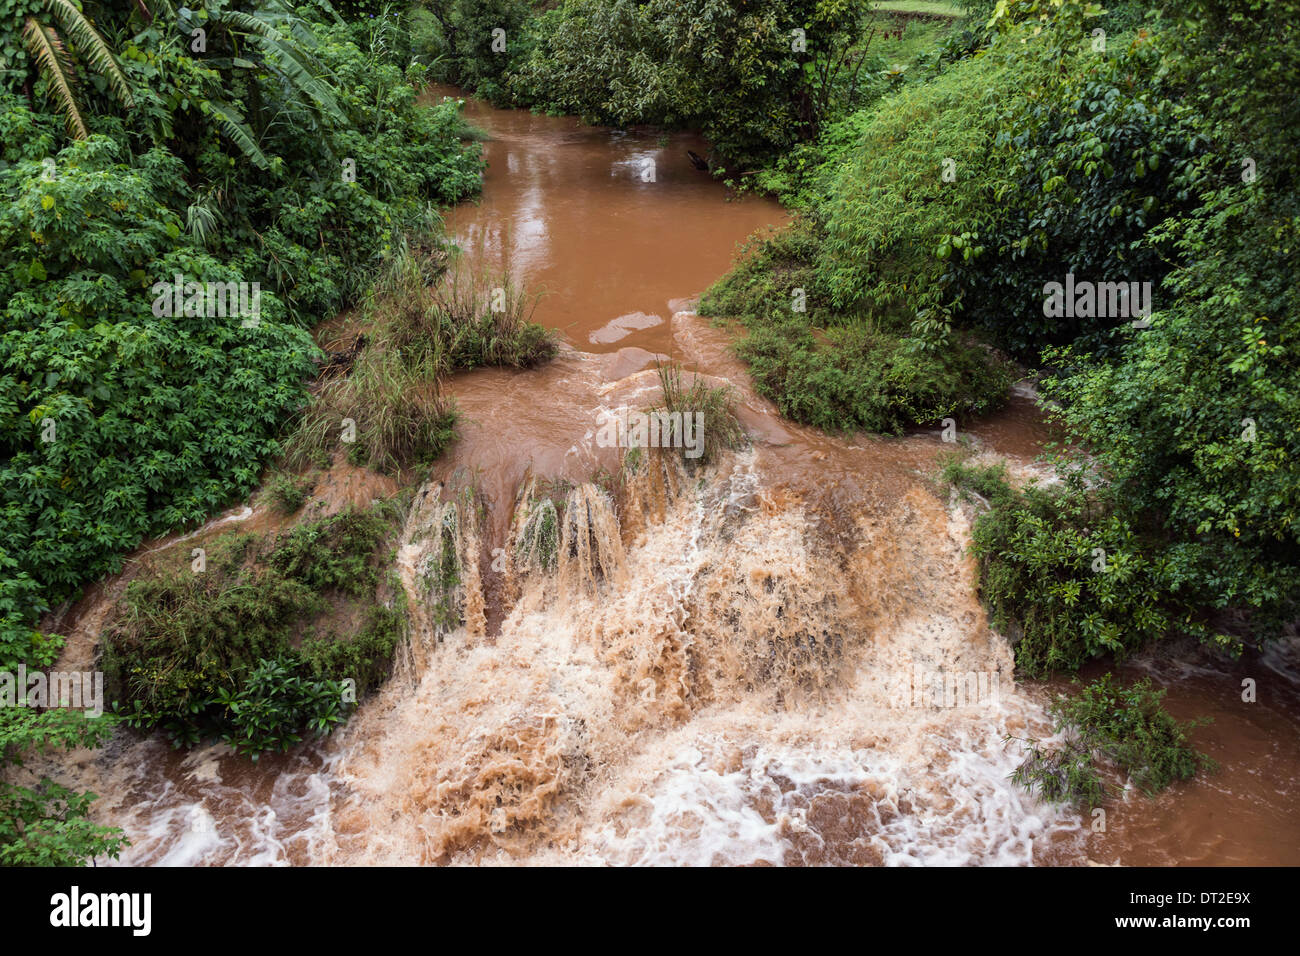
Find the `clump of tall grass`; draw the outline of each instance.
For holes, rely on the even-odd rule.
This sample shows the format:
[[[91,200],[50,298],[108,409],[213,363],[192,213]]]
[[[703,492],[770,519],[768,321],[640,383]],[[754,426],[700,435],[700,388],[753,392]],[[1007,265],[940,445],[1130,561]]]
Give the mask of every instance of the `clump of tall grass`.
[[[397,470],[435,460],[454,438],[457,415],[453,399],[441,387],[447,373],[485,365],[529,368],[553,356],[558,346],[555,334],[531,321],[534,305],[508,274],[475,273],[460,257],[404,248],[385,268],[365,309],[366,345],[347,374],[320,382],[287,443],[285,464],[298,468],[318,460],[341,442],[349,443],[349,461],[382,471]]]
[[[354,366],[350,375],[325,381],[314,394],[286,448],[285,459],[290,467],[300,467],[341,444],[347,445],[349,462],[387,472],[435,460],[454,439],[457,416],[453,399],[442,392],[439,380],[440,360],[431,350],[392,351],[368,346]]]
[[[520,368],[532,367],[553,357],[558,347],[556,333],[532,321],[538,298],[528,296],[506,268],[494,273],[473,271],[460,256],[453,255],[442,281],[433,288],[434,308],[437,313],[452,368],[470,368],[487,365]]]
[[[684,436],[678,434],[691,414],[698,415],[696,441],[702,443],[702,450],[698,457],[684,459],[699,465],[710,463],[723,449],[739,449],[746,445],[746,435],[734,411],[732,389],[728,386],[712,387],[698,374],[692,375],[690,385],[684,385],[680,366],[674,362],[658,364],[657,368],[663,399],[652,411],[665,411],[663,444],[685,449],[689,446]]]

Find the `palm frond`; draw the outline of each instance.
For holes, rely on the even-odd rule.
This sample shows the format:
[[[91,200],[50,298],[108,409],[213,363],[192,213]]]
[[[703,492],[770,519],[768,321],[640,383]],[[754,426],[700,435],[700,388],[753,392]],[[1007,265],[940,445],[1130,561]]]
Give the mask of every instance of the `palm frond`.
[[[121,102],[129,108],[134,106],[128,83],[106,42],[93,25],[70,0],[42,0],[43,4],[58,22],[88,66],[107,80],[110,88]]]
[[[229,139],[235,143],[246,157],[261,169],[268,169],[269,161],[254,139],[252,133],[232,107],[219,101],[206,100],[201,103],[201,108],[216,119]]]
[[[272,24],[258,17],[234,11],[226,11],[221,16],[222,23],[247,34],[269,55],[268,65],[284,76],[293,89],[310,100],[320,112],[343,124],[346,120],[330,88],[315,75],[306,56],[285,39]]]
[[[26,17],[23,33],[30,53],[41,68],[64,112],[70,134],[77,139],[84,139],[89,135],[73,94],[75,79],[66,51],[53,28],[44,26],[31,17]]]
[[[264,0],[255,16],[274,24],[282,24],[287,26],[296,40],[308,49],[314,49],[319,45],[319,41],[307,22],[295,11],[291,5],[280,0]],[[339,24],[343,22],[331,8],[330,12]]]

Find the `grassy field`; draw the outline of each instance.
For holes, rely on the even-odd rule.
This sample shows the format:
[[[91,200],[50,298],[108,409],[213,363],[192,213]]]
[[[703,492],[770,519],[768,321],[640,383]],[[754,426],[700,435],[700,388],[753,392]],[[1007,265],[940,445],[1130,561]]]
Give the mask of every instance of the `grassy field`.
[[[931,16],[939,18],[962,18],[966,16],[965,8],[957,4],[938,2],[930,0],[885,0],[874,5],[874,9],[885,12],[890,12]]]

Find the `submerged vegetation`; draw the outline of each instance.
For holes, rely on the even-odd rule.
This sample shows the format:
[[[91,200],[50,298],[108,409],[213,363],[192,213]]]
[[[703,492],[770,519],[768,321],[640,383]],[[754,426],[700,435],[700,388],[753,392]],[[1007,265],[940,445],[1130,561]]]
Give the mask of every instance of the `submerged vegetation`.
[[[1064,742],[1048,749],[1035,740],[1025,741],[1028,754],[1012,776],[1016,782],[1052,801],[1095,807],[1109,794],[1096,763],[1102,758],[1123,772],[1149,798],[1177,781],[1190,779],[1198,770],[1214,769],[1214,762],[1188,745],[1187,734],[1197,722],[1179,723],[1162,708],[1163,691],[1153,690],[1149,680],[1138,681],[1126,688],[1117,686],[1109,673],[1085,686],[1074,696],[1059,695],[1048,709],[1055,722],[1054,732],[1064,736]]]
[[[725,449],[738,449],[745,445],[745,433],[735,414],[731,387],[727,386],[711,386],[698,374],[692,374],[689,385],[683,384],[681,367],[675,363],[660,363],[657,368],[663,403],[652,410],[652,414],[658,412],[667,426],[666,433],[661,433],[660,447],[684,448],[684,460],[698,466],[710,464]],[[677,433],[679,429],[689,431],[693,421],[695,434],[683,436]]]

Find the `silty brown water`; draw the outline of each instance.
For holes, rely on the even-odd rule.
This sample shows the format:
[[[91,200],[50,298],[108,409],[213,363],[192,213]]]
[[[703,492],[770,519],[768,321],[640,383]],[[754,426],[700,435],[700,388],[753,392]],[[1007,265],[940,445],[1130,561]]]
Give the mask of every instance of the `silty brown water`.
[[[1007,641],[992,631],[974,594],[974,572],[966,552],[970,515],[931,480],[946,447],[936,431],[896,439],[832,437],[785,421],[751,389],[726,333],[689,312],[689,300],[729,267],[737,243],[755,228],[785,221],[780,207],[757,198],[735,201],[684,157],[704,145],[692,137],[623,134],[469,102],[467,114],[491,135],[483,200],[449,212],[448,229],[472,255],[490,258],[546,294],[534,317],[563,332],[572,347],[537,371],[477,370],[450,383],[463,415],[461,438],[421,485],[397,558],[412,610],[412,640],[388,686],[327,742],[253,766],[212,745],[184,755],[122,733],[103,753],[77,752],[60,774],[100,794],[96,818],[128,830],[127,863],[522,863],[865,864],[1296,863],[1300,856],[1294,801],[1300,758],[1294,644],[1228,668],[1212,662],[1176,665],[1158,656],[1128,670],[1168,683],[1174,713],[1216,717],[1192,737],[1223,769],[1151,801],[1133,792],[1107,806],[1106,832],[1093,832],[1093,817],[1046,806],[1009,783],[1019,750],[1003,737],[1047,734],[1043,702],[1064,684],[1015,686]],[[731,385],[753,446],[698,474],[651,454],[612,496],[590,482],[595,474],[619,470],[619,452],[594,441],[601,412],[644,408],[658,398],[655,354],[671,355],[713,383]],[[1024,385],[1006,410],[964,430],[981,456],[1005,458],[1018,478],[1045,473],[1033,460],[1049,435]],[[974,675],[997,690],[956,708],[899,697],[897,680],[920,674]],[[554,568],[529,560],[521,547],[549,489],[562,517]],[[115,590],[110,580],[60,620],[87,648]],[[463,570],[454,594],[433,594],[425,570],[446,544]],[[451,601],[466,624],[447,631],[427,611],[435,600]],[[1240,703],[1242,676],[1259,681],[1259,703]],[[227,519],[264,522],[264,507]]]

